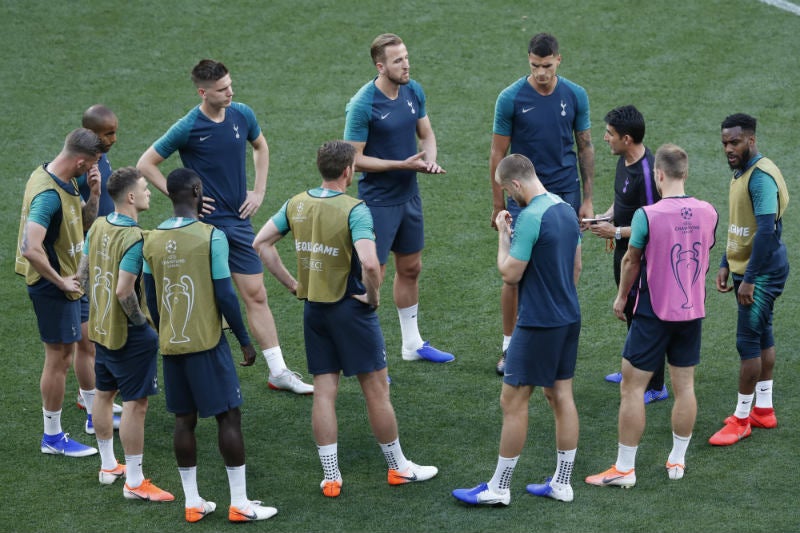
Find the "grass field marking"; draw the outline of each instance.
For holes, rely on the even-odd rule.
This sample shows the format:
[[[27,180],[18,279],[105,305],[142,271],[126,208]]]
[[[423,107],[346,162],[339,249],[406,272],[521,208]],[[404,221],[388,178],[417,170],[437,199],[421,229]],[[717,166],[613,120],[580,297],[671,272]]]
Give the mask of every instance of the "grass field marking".
[[[796,15],[800,15],[800,5],[788,1],[782,0],[758,0],[761,2],[778,8],[794,14]]]

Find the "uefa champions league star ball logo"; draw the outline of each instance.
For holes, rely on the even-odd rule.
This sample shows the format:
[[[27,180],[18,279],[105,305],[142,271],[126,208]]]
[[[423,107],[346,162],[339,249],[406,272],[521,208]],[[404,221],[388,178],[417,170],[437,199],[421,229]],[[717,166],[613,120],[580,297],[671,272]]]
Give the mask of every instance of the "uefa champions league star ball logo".
[[[692,217],[692,209],[689,207],[683,207],[681,210],[681,216],[683,219],[689,221]]]
[[[177,243],[173,240],[168,240],[165,247],[166,252],[170,254],[174,254],[177,250]]]

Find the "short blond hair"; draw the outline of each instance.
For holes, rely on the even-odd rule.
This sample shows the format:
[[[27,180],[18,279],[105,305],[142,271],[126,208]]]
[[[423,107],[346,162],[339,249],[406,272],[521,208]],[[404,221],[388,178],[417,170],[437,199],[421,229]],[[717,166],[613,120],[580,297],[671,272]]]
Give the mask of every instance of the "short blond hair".
[[[663,171],[667,178],[677,180],[685,180],[688,176],[688,153],[680,147],[674,144],[667,143],[659,147],[655,155],[654,167]]]
[[[374,64],[385,61],[386,57],[385,49],[389,46],[394,46],[403,44],[402,39],[397,35],[390,33],[385,33],[380,35],[379,35],[373,40],[370,51],[372,59]]]

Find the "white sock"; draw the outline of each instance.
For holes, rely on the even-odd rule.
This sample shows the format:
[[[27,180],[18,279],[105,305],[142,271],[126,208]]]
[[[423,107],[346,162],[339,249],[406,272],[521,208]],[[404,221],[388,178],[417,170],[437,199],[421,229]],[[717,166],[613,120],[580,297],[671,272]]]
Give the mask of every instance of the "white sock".
[[[680,436],[673,432],[673,446],[667,461],[673,464],[680,464],[685,465],[685,456],[691,437],[691,433],[689,436],[685,437]]]
[[[96,392],[96,389],[86,390],[80,389],[80,393],[84,403],[86,411],[89,415],[93,414],[93,404]]]
[[[381,449],[385,457],[389,469],[392,469],[403,473],[409,466],[409,462],[404,455],[398,438],[391,442],[385,444],[379,443]]]
[[[55,411],[49,411],[43,408],[44,434],[52,436],[62,433],[61,420],[61,410]]]
[[[341,481],[342,478],[338,463],[338,443],[334,443],[329,445],[317,446],[319,456],[323,469],[325,480],[334,481]]]
[[[424,342],[419,332],[417,319],[418,309],[418,303],[408,308],[397,308],[400,323],[402,340],[402,349],[404,353],[408,353],[413,352],[421,348]]]
[[[764,408],[773,408],[772,394],[773,388],[773,380],[766,380],[764,381],[759,381],[756,386],[755,407]]]
[[[754,397],[754,394],[746,394],[738,393],[738,397],[736,409],[733,415],[738,418],[743,419],[748,418],[750,413]]]
[[[504,493],[509,490],[514,470],[517,464],[519,457],[507,458],[498,455],[498,459],[495,472],[488,484],[489,489],[493,492],[498,493]]]
[[[199,507],[202,503],[202,499],[199,494],[196,477],[197,471],[197,466],[191,467],[180,467],[178,468],[185,497],[185,507]]]
[[[126,482],[129,487],[134,488],[139,487],[144,480],[142,466],[143,458],[143,454],[131,455],[125,455],[126,473]]]
[[[507,349],[510,344],[511,340],[511,335],[504,335],[503,337],[502,350],[504,353]]]
[[[106,470],[112,470],[116,468],[118,463],[115,456],[113,442],[113,437],[110,439],[97,439],[98,448],[101,459],[101,469]]]
[[[551,481],[556,484],[566,485],[570,485],[572,472],[574,467],[576,449],[570,450],[557,450],[557,467]]]
[[[226,466],[229,483],[231,500],[231,505],[242,509],[246,508],[249,504],[246,493],[245,465],[239,466]]]
[[[270,375],[274,377],[280,375],[283,371],[288,370],[284,360],[280,346],[276,346],[262,351],[269,368]]]
[[[617,460],[615,465],[617,470],[620,472],[626,472],[636,467],[635,466],[636,454],[639,446],[628,446],[618,443],[618,453]]]

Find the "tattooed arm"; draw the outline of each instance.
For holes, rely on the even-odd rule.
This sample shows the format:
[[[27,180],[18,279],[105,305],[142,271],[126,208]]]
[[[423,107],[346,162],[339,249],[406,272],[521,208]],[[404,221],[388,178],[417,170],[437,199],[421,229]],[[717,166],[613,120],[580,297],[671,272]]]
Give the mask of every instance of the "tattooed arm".
[[[146,317],[141,309],[138,297],[135,290],[137,280],[137,276],[124,270],[120,270],[116,290],[116,295],[123,310],[133,325],[142,326],[146,321]]]

